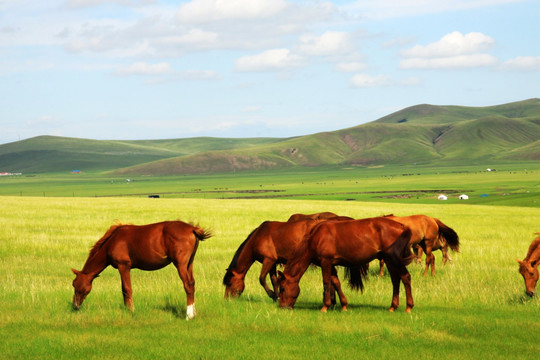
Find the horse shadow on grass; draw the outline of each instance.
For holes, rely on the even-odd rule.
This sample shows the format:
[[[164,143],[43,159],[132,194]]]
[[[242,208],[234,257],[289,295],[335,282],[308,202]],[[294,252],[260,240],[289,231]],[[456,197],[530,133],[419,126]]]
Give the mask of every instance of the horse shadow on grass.
[[[507,304],[512,305],[523,305],[538,302],[538,297],[532,297],[532,298],[525,294],[514,294],[514,295],[508,298],[507,300]]]
[[[165,305],[161,306],[160,309],[161,310],[165,312],[170,313],[176,318],[181,318],[185,317],[186,309],[186,308],[174,302],[169,299],[167,299],[165,303]]]

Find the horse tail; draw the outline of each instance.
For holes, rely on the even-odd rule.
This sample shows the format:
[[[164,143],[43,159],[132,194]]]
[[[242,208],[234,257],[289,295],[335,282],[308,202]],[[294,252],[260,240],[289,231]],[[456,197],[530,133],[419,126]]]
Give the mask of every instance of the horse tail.
[[[411,250],[410,243],[412,233],[409,227],[403,225],[404,230],[403,231],[396,240],[389,248],[389,255],[393,261],[397,264],[401,264],[405,266],[409,265],[413,261],[414,256]]]
[[[363,281],[367,278],[368,274],[368,270],[369,264],[363,264],[350,266],[345,267],[345,279],[347,279],[351,288],[356,291],[360,290],[362,293],[364,290],[364,285]]]
[[[205,230],[202,228],[198,226],[194,226],[193,229],[193,233],[198,240],[203,241],[213,236],[213,233],[209,230]]]
[[[435,220],[437,224],[439,229],[438,234],[439,232],[439,237],[443,237],[447,243],[453,251],[459,252],[459,244],[460,246],[459,238],[458,234],[451,228],[446,225],[439,220],[437,219],[433,219]]]

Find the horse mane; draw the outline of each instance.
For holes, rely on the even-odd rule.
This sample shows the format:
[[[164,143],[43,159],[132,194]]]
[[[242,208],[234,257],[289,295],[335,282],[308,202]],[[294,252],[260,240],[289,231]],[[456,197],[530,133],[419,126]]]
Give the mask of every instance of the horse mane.
[[[235,268],[238,262],[238,259],[243,249],[251,237],[259,228],[260,227],[258,227],[254,229],[240,245],[234,255],[229,266],[226,270],[226,273],[223,279],[223,285],[228,286],[230,285],[230,282],[233,276],[232,269]]]
[[[309,245],[309,240],[311,236],[315,233],[315,230],[319,228],[320,224],[326,223],[326,220],[315,226],[308,232],[307,231],[302,240],[297,247],[293,252],[290,258],[286,261],[284,272],[294,268],[304,260],[304,257],[308,255]],[[313,263],[309,265],[314,265]]]
[[[126,225],[124,224],[123,224],[116,220],[116,224],[112,225],[107,231],[92,247],[89,253],[88,259],[92,258],[102,247],[109,238],[110,238],[114,231],[120,227]]]
[[[532,259],[530,259],[533,254],[535,251],[536,250],[540,248],[540,233],[535,233],[537,236],[532,242],[529,247],[525,260],[529,261]]]

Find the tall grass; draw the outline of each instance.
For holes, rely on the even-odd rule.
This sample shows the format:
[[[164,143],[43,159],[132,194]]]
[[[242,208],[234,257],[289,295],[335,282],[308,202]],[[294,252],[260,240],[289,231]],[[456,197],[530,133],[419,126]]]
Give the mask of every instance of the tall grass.
[[[516,257],[523,258],[538,226],[540,208],[469,206],[454,204],[401,204],[325,201],[107,198],[50,198],[2,197],[3,210],[0,216],[0,352],[4,358],[191,358],[262,358],[377,358],[401,357],[427,359],[442,357],[450,359],[522,359],[540,352],[540,300],[525,298],[523,281],[517,270]],[[391,284],[388,276],[378,278],[374,264],[364,295],[345,289],[350,305],[349,312],[334,311],[324,314],[319,312],[322,300],[322,283],[319,269],[309,270],[300,282],[301,294],[293,311],[280,310],[267,296],[258,282],[259,263],[248,272],[245,294],[235,301],[224,301],[223,275],[237,247],[255,227],[265,220],[286,220],[291,213],[328,211],[359,218],[391,213],[398,215],[422,213],[439,218],[459,233],[462,244],[460,254],[453,253],[454,265],[442,267],[440,254],[436,254],[437,276],[423,278],[423,266],[410,265],[415,306],[411,315],[404,313],[404,293],[401,297],[402,307],[394,314],[386,312],[391,300]],[[90,248],[115,220],[138,224],[177,219],[195,222],[214,231],[215,236],[201,243],[195,261],[197,319],[185,321],[185,294],[174,266],[152,272],[132,270],[135,313],[123,309],[119,274],[109,267],[95,280],[92,291],[78,313],[71,309],[73,275],[69,268],[81,269]]]

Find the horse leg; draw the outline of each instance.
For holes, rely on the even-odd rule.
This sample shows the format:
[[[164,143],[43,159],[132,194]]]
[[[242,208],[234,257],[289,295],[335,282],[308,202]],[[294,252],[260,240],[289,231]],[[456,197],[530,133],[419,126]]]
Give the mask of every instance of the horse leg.
[[[340,300],[342,311],[347,311],[348,302],[342,290],[340,281],[337,275],[337,271],[335,267],[333,265],[332,270],[331,281],[334,288],[338,293]],[[334,296],[335,298],[335,293]]]
[[[276,291],[271,290],[266,281],[266,277],[270,271],[274,268],[274,274],[275,272],[275,266],[276,260],[274,259],[268,258],[264,258],[261,271],[259,278],[259,281],[265,290],[267,294],[273,301],[277,301],[277,296],[275,292]]]
[[[451,265],[453,264],[453,260],[448,253],[448,245],[445,244],[441,249],[441,250],[443,254],[443,267],[448,261]]]
[[[415,259],[414,259],[417,264],[421,264],[421,260],[423,253],[423,249],[418,244],[414,244],[412,247],[415,255]]]
[[[382,277],[384,276],[384,261],[382,258],[379,262],[380,267],[379,272],[379,276]]]
[[[186,294],[186,302],[187,306],[186,313],[186,320],[189,320],[195,317],[196,311],[194,302],[195,286],[195,282],[192,270],[193,264],[192,262],[188,264],[181,262],[175,262],[176,267],[180,278],[183,283]]]
[[[400,282],[403,282],[405,288],[407,305],[406,312],[409,313],[411,312],[414,305],[412,294],[411,285],[411,278],[410,274],[405,266],[401,265],[397,265],[393,263],[387,262],[387,266],[390,273],[393,286],[393,296],[391,305],[389,309],[390,312],[394,312],[398,308],[399,304],[399,298]]]
[[[121,278],[122,286],[122,291],[125,305],[130,311],[134,311],[134,305],[132,295],[132,290],[130,276],[130,264],[118,264],[118,270],[120,274]]]
[[[426,276],[428,272],[430,265],[431,267],[431,272],[432,276],[435,276],[435,258],[432,252],[432,248],[430,246],[426,245],[426,252],[425,250],[426,256],[426,265],[425,270],[423,276]]]
[[[389,309],[388,310],[389,312],[393,312],[398,308],[399,304],[400,277],[398,270],[397,270],[395,265],[391,262],[387,262],[387,267],[390,274],[391,279],[393,287],[393,293],[391,305]]]
[[[333,266],[327,261],[321,261],[321,265],[323,281],[324,296],[323,301],[323,307],[321,308],[321,312],[326,312],[331,305],[331,299],[330,292],[333,288],[332,287],[332,270]]]
[[[269,274],[270,276],[270,280],[272,284],[273,290],[277,300],[279,292],[278,286],[279,287],[278,283],[277,268],[276,264],[274,264],[270,270]]]
[[[400,277],[405,289],[406,293],[406,303],[407,301],[406,313],[411,313],[413,306],[414,308],[414,303],[412,295],[411,282],[411,278],[410,274],[405,266],[403,266],[400,272]]]

